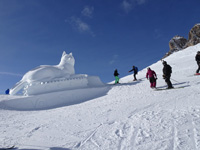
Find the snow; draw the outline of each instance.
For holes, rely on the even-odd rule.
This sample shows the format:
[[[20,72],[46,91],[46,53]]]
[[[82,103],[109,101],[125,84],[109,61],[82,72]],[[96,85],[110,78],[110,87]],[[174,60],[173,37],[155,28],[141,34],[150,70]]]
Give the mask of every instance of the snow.
[[[35,95],[47,93],[60,91],[63,90],[69,90],[87,87],[91,85],[96,86],[103,86],[104,84],[100,81],[99,77],[91,77],[85,74],[75,74],[74,63],[75,65],[75,60],[72,54],[73,53],[68,54],[64,51],[62,55],[60,63],[57,65],[52,66],[48,65],[42,65],[31,70],[26,73],[23,77],[10,91],[11,96],[12,95],[21,94],[28,96],[26,95]]]
[[[115,85],[110,83],[106,85],[96,86],[98,81],[96,77],[91,77],[88,81],[90,82],[90,86],[60,91],[56,91],[30,96],[8,95],[0,95],[0,146],[3,147],[11,145],[16,145],[17,149],[22,150],[63,150],[61,149],[70,150],[142,150],[200,150],[200,103],[199,99],[200,93],[199,89],[200,85],[200,76],[194,76],[197,66],[194,58],[197,52],[200,48],[200,44],[197,45],[175,53],[166,58],[165,61],[172,66],[172,82],[174,87],[185,87],[178,89],[155,91],[150,88],[150,83],[145,77],[147,69],[146,68],[139,72],[137,77],[139,81],[133,82],[133,76],[130,75],[120,79],[121,84]],[[157,63],[148,66],[157,73],[158,78],[157,83],[157,87],[167,87],[162,77],[162,64],[159,60]]]

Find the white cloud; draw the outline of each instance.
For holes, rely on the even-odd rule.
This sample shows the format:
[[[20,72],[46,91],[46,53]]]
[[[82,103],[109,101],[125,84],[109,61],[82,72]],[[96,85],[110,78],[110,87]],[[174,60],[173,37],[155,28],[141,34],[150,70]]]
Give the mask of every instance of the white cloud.
[[[95,37],[95,35],[91,29],[90,25],[86,22],[82,20],[85,19],[82,17],[92,18],[93,16],[94,7],[90,6],[85,6],[81,12],[81,13],[80,17],[78,17],[72,16],[69,20],[65,20],[65,22],[67,22],[75,29],[80,33],[88,33],[94,37]]]
[[[123,10],[127,13],[129,13],[135,6],[144,4],[148,1],[146,0],[123,0],[121,4]]]
[[[116,54],[112,56],[112,58],[109,63],[110,65],[114,64],[117,60],[118,59],[118,55]]]
[[[90,18],[94,17],[93,16],[94,7],[85,6],[81,13],[83,16]]]
[[[85,32],[90,31],[90,28],[88,24],[84,22],[79,18],[77,18],[73,21],[76,21],[74,22],[80,32]]]
[[[136,0],[137,4],[140,5],[144,4],[147,0]]]
[[[81,20],[80,18],[76,17],[70,17],[72,18],[68,21],[66,22],[69,22],[72,26],[74,28],[80,32],[81,33],[88,33],[92,35],[93,36],[95,36],[90,27],[87,23]]]
[[[17,76],[22,77],[23,75],[9,72],[0,72],[0,75],[4,75]]]
[[[133,6],[133,5],[130,1],[126,0],[123,0],[122,5],[121,3],[123,10],[127,13],[128,13],[132,10]]]

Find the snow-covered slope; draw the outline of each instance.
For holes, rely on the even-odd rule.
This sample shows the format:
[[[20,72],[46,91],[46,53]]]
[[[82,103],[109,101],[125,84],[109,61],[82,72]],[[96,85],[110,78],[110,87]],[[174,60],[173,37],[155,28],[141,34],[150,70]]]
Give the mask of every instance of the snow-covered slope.
[[[85,89],[81,92],[77,89],[71,94],[66,95],[66,91],[55,92],[51,93],[28,97],[0,95],[0,143],[1,147],[8,145],[16,145],[18,150],[30,149],[53,150],[59,150],[63,149],[68,150],[129,150],[196,150],[200,149],[200,90],[200,76],[194,76],[197,66],[194,58],[196,54],[200,49],[200,44],[178,52],[165,59],[172,67],[172,82],[175,87],[185,87],[171,90],[154,91],[150,87],[149,81],[145,78],[146,72],[146,68],[138,73],[138,82],[132,82],[133,77],[130,75],[120,79],[121,84],[117,85],[107,85],[101,88]],[[158,74],[157,87],[167,87],[162,77],[162,64],[159,60],[158,62],[149,66]],[[33,105],[43,105],[45,109],[40,110],[34,109]],[[68,100],[69,98],[73,101],[70,103],[60,103]],[[92,95],[93,91],[98,91],[96,95]],[[55,103],[54,107],[48,104]]]

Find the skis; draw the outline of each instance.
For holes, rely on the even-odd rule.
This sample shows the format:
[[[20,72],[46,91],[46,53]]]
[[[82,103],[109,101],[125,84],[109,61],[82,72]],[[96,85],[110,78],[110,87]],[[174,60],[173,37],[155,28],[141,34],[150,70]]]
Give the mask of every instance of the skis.
[[[193,74],[196,75],[200,75],[200,73],[195,73],[197,74]]]
[[[8,150],[15,149],[15,145],[14,145],[10,147],[8,147],[0,148],[0,150]]]
[[[168,88],[170,89],[166,88],[155,88],[155,91],[167,90],[171,90],[175,89],[186,88],[184,87],[176,87],[174,88]]]

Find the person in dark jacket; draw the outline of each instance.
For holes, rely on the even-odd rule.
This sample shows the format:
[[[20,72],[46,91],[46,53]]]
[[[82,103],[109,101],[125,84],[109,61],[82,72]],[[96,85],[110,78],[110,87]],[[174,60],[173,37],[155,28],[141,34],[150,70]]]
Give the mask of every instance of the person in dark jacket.
[[[163,79],[164,77],[166,84],[167,82],[168,88],[168,89],[173,88],[172,84],[170,80],[171,75],[172,71],[172,69],[170,65],[168,65],[166,61],[163,61],[163,67],[164,65],[163,70]]]
[[[196,71],[196,73],[199,73],[200,69],[200,51],[198,51],[195,58],[196,62],[197,62],[198,68]]]
[[[119,77],[118,76],[119,74],[117,69],[116,68],[114,72],[115,80],[115,84],[119,83]]]
[[[131,72],[133,71],[134,80],[132,81],[136,81],[137,80],[136,76],[138,72],[138,68],[135,66],[132,67],[132,70],[128,71]]]

